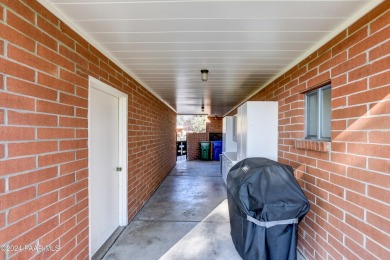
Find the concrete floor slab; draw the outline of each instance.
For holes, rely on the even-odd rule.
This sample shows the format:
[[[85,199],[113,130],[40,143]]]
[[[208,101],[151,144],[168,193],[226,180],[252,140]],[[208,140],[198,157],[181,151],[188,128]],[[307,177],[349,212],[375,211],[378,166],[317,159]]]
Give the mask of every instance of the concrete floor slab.
[[[178,161],[175,168],[174,168],[170,174],[171,175],[176,176],[174,175],[185,176],[221,176],[220,163],[220,161],[201,161],[197,160],[199,161]]]
[[[137,214],[135,220],[158,220],[181,221],[201,221],[217,206],[226,198],[226,188],[221,178],[221,177],[186,176],[185,176],[168,176],[164,182],[144,207],[141,212]]]
[[[173,222],[151,221],[132,221],[118,239],[108,252],[103,259],[110,260],[135,259],[133,260],[150,259],[159,259],[164,253],[168,251],[183,237],[199,223],[195,222]]]
[[[187,259],[218,260],[216,259],[225,260],[227,259],[232,260],[240,260],[241,258],[235,249],[230,236],[230,227],[228,209],[227,200],[225,200],[215,209],[201,222],[197,225],[179,241],[164,254],[160,259],[165,260],[183,260]]]
[[[179,162],[131,223],[127,226],[102,259],[113,260],[152,260],[156,259],[173,260],[210,260],[221,259],[237,260],[241,259],[234,246],[230,236],[230,228],[228,208],[226,196],[226,188],[219,171],[219,162],[189,161],[191,162]],[[298,255],[298,259],[302,259],[302,255]]]
[[[196,259],[219,259],[215,256],[230,256],[236,252],[230,237],[230,229],[226,197],[226,188],[221,177],[219,166],[219,162],[211,161],[180,161],[134,219],[125,229],[107,253],[103,259],[146,259],[150,260],[155,259]]]

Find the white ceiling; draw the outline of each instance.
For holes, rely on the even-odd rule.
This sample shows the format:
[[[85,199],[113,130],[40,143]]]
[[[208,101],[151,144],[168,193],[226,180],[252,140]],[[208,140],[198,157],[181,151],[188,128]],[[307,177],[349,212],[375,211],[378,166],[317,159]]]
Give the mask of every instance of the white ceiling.
[[[202,114],[201,107],[203,101],[205,106],[205,113],[213,115],[224,115],[266,84],[317,48],[380,2],[371,0],[319,1],[315,0],[297,1],[290,0],[280,1],[264,1],[182,0],[178,1],[148,0],[38,0],[95,45],[171,107],[179,114]],[[200,76],[200,69],[209,69],[209,80],[202,83]]]

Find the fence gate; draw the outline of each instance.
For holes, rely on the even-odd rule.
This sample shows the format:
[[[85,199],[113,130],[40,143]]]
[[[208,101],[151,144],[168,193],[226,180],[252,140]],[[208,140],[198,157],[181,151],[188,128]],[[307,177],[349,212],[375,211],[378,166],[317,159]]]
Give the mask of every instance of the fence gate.
[[[187,141],[177,141],[177,156],[187,156]]]

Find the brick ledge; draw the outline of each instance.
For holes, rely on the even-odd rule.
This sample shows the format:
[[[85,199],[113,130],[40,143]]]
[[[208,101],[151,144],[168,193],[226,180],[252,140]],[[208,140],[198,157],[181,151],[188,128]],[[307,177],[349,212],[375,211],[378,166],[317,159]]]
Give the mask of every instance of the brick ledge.
[[[298,149],[303,149],[316,151],[321,152],[327,152],[331,151],[331,142],[329,141],[314,140],[300,139],[296,139],[294,143],[294,147]]]

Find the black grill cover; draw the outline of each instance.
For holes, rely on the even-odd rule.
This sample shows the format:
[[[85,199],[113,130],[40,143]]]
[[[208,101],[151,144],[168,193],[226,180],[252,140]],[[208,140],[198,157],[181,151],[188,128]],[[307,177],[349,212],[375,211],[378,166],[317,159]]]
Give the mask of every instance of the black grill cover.
[[[231,236],[236,249],[242,258],[250,260],[265,259],[285,260],[286,259],[296,259],[297,235],[297,222],[301,221],[304,216],[309,210],[309,202],[296,180],[294,176],[292,167],[264,158],[249,158],[239,162],[230,169],[227,178],[227,190],[231,231]],[[282,224],[291,222],[296,224]]]

